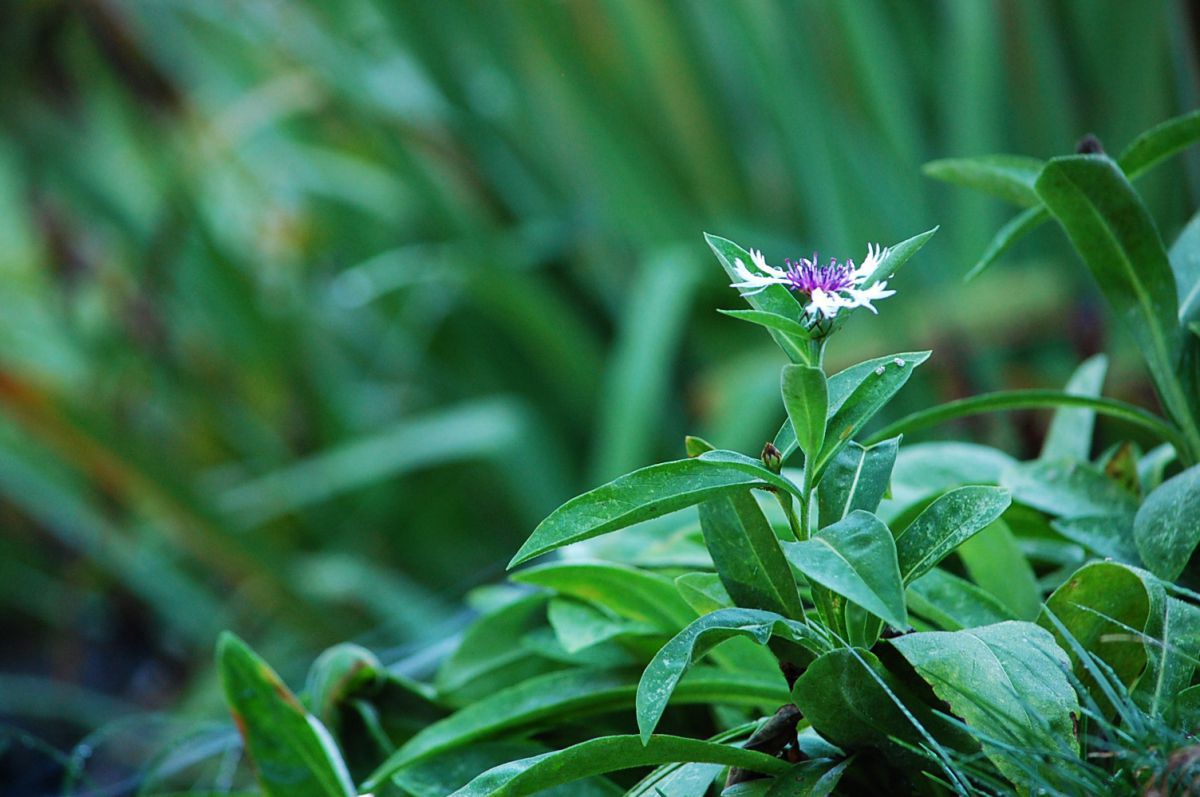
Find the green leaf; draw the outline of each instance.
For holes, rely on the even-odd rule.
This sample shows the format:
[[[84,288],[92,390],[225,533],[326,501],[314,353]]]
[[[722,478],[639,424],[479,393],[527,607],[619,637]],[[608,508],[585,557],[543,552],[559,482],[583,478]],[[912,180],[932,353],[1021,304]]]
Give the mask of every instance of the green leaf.
[[[788,771],[790,766],[787,762],[769,755],[728,745],[674,736],[653,736],[645,745],[637,735],[603,737],[580,743],[562,750],[516,761],[494,768],[480,775],[449,797],[514,797],[541,793],[547,789],[587,777],[637,767],[651,766],[681,761],[714,763],[777,776]]]
[[[512,761],[543,754],[550,751],[543,745],[525,741],[479,742],[460,749],[448,751],[428,759],[399,773],[394,782],[403,790],[403,794],[415,797],[444,797],[462,787],[485,771]],[[603,778],[590,778],[541,792],[541,797],[620,797],[625,791]]]
[[[1131,685],[1147,665],[1146,645],[1136,639],[1131,639],[1130,628],[1141,633],[1162,608],[1164,598],[1161,588],[1151,581],[1149,575],[1115,562],[1092,562],[1080,568],[1046,600],[1038,624],[1052,631],[1065,650],[1072,650],[1046,615],[1052,613],[1083,649],[1099,657],[1125,685]],[[1071,656],[1082,680],[1090,684],[1090,677],[1080,666],[1073,651]]]
[[[828,402],[828,413],[831,418],[842,409],[848,398],[881,368],[895,367],[895,360],[900,359],[918,364],[928,358],[930,352],[908,352],[875,358],[850,366],[828,378],[827,382]],[[773,442],[783,453],[785,461],[797,448],[797,443],[791,421],[784,422]]]
[[[1071,461],[1033,461],[1019,464],[1005,473],[1002,483],[1011,490],[1014,500],[1052,515],[1068,517],[1105,515],[1116,516],[1133,514],[1137,506],[1135,497],[1116,482],[1088,464]]]
[[[831,460],[818,488],[818,507],[820,522],[824,525],[835,522],[857,509],[875,513],[888,488],[901,438],[897,437],[866,448],[853,440]]]
[[[1180,329],[1177,320],[1177,296],[1173,273],[1157,229],[1142,202],[1116,164],[1105,156],[1058,157],[1048,162],[1036,186],[1046,206],[1063,227],[1117,315],[1123,319],[1140,348],[1169,416],[1191,433],[1195,432],[1192,410],[1175,374],[1181,355]]]
[[[1046,435],[1039,457],[1043,460],[1072,459],[1086,462],[1090,457],[1096,410],[1089,408],[1073,408],[1063,407],[1056,411]],[[1107,356],[1100,354],[1092,357],[1079,365],[1064,388],[1066,393],[1091,397],[1099,397],[1108,366]]]
[[[714,573],[693,572],[684,574],[675,579],[676,587],[681,596],[698,615],[702,616],[721,609],[734,608],[733,601],[721,582],[720,577]]]
[[[567,653],[575,653],[606,641],[630,635],[653,635],[659,630],[652,626],[619,619],[589,603],[565,598],[553,598],[547,606],[547,619],[557,639]]]
[[[829,390],[830,417],[825,442],[813,465],[815,471],[814,484],[819,480],[819,476],[830,461],[895,394],[907,382],[915,368],[928,359],[930,352],[910,352],[886,358],[879,358],[856,366],[854,376],[857,382],[851,388],[851,379],[839,379],[852,370],[848,369],[830,379]],[[861,370],[869,364],[869,369]]]
[[[436,674],[434,684],[441,698],[453,704],[467,703],[510,684],[546,671],[549,663],[513,643],[542,624],[547,594],[524,595],[503,605],[493,607],[473,622],[452,654],[443,661]]]
[[[743,488],[772,486],[797,495],[801,491],[790,481],[769,471],[758,461],[733,452],[716,450],[692,458],[654,465],[633,472],[568,501],[543,520],[509,563],[511,567],[569,544],[591,538],[688,507],[725,493]]]
[[[904,629],[908,623],[895,543],[891,533],[883,522],[869,512],[856,510],[838,522],[822,529],[806,541],[783,543],[787,559],[810,580],[840,595],[897,628]]]
[[[866,445],[901,434],[905,434],[950,420],[997,411],[1061,407],[1084,407],[1147,430],[1160,439],[1186,448],[1186,442],[1179,432],[1157,416],[1137,406],[1106,398],[1091,398],[1053,390],[1029,389],[988,393],[949,402],[910,414],[884,427],[867,438]]]
[[[1134,522],[1134,539],[1142,560],[1152,572],[1164,579],[1173,580],[1181,574],[1200,540],[1200,465],[1196,465],[1167,480],[1149,495],[1138,510]]]
[[[781,458],[785,463],[799,447],[791,421],[787,419],[783,423],[773,439],[773,444],[781,453]]]
[[[306,682],[307,702],[318,719],[336,735],[338,722],[337,710],[339,706],[357,692],[377,687],[383,675],[383,666],[372,652],[360,646],[349,643],[342,643],[326,650],[317,658],[311,667]]]
[[[794,766],[790,772],[776,778],[766,791],[764,797],[827,797],[833,793],[846,769],[854,761],[852,757],[837,761],[826,759],[820,759],[804,761]]]
[[[1011,456],[994,448],[975,444],[954,442],[930,442],[903,446],[898,453],[891,481],[891,498],[884,503],[890,508],[903,509],[931,498],[951,488],[969,484],[999,484],[1002,474],[1017,462]]]
[[[1030,750],[1076,754],[1080,749],[1072,727],[1080,712],[1076,694],[1066,674],[1071,662],[1050,633],[1032,623],[1011,621],[962,631],[914,633],[890,641],[956,715],[1000,744],[983,743],[984,751],[1002,772],[1017,784],[1027,783],[1029,767],[1010,758]]]
[[[1200,684],[1196,684],[1180,691],[1176,698],[1170,717],[1171,721],[1178,727],[1193,729],[1200,727]]]
[[[1102,515],[1054,519],[1050,524],[1053,529],[1067,539],[1080,544],[1100,557],[1109,558],[1136,567],[1143,566],[1134,538],[1133,515]]]
[[[698,619],[681,631],[656,654],[642,675],[637,691],[637,722],[643,739],[648,739],[658,724],[677,685],[694,662],[718,644],[734,637],[745,637],[763,646],[776,636],[802,645],[815,653],[823,652],[828,646],[808,625],[774,613],[748,609],[721,609]]]
[[[792,698],[810,724],[822,737],[846,751],[862,749],[880,749],[892,759],[907,763],[928,764],[911,752],[910,747],[926,747],[935,739],[958,749],[971,750],[975,744],[948,721],[940,717],[906,685],[883,665],[873,653],[864,649],[842,648],[823,655],[807,668],[793,686]]]
[[[787,318],[798,319],[804,310],[791,292],[782,285],[771,285],[754,295],[743,294],[743,298],[753,309]],[[753,268],[752,260],[746,251],[729,240],[705,233],[704,237],[728,276],[733,281],[741,281],[737,276],[734,264],[739,258],[748,268]],[[771,336],[793,362],[809,363],[809,356],[807,346],[796,341],[793,336],[775,329],[769,329]]]
[[[973,280],[1000,257],[1012,248],[1019,240],[1051,217],[1044,207],[1040,206],[1023,211],[1000,228],[990,241],[981,256],[964,277],[964,283]]]
[[[568,561],[550,563],[521,571],[510,577],[513,581],[541,587],[601,606],[628,620],[649,625],[666,633],[673,633],[693,620],[696,615],[678,593],[672,580],[656,573],[617,563]]]
[[[1002,519],[997,519],[958,547],[957,552],[970,578],[983,589],[1001,601],[1019,620],[1035,620],[1041,607],[1041,595],[1034,572],[1011,531]]]
[[[1021,207],[1032,208],[1041,206],[1041,201],[1033,187],[1043,166],[1043,161],[1033,158],[1015,155],[998,154],[966,158],[936,160],[925,164],[922,169],[925,174],[939,180],[991,194]]]
[[[1200,319],[1200,211],[1191,219],[1171,246],[1168,254],[1180,296],[1178,316],[1183,327]]]
[[[815,457],[820,451],[825,439],[829,397],[825,375],[820,368],[801,365],[786,365],[781,371],[781,389],[784,405],[800,450],[809,458]]]
[[[911,612],[932,622],[946,630],[957,630],[1017,619],[1012,612],[994,596],[972,583],[938,568],[934,568],[911,583],[906,590],[907,603]]]
[[[706,797],[714,781],[726,768],[719,764],[690,762],[692,763],[672,763],[659,766],[632,788],[624,793],[625,797],[659,797],[664,794],[674,797]],[[709,741],[724,741],[724,739],[713,739]]]
[[[380,765],[363,783],[364,792],[376,789],[396,772],[443,751],[460,747],[507,733],[521,733],[548,723],[563,723],[582,716],[633,708],[637,687],[637,673],[625,670],[573,669],[545,674],[497,692],[423,729]],[[765,674],[743,671],[725,672],[709,667],[694,667],[676,687],[673,699],[676,703],[722,704],[754,707],[787,700],[786,684],[778,673]]]
[[[1154,640],[1148,647],[1147,671],[1137,684],[1134,697],[1151,715],[1160,716],[1171,712],[1179,693],[1189,686],[1200,655],[1200,608],[1175,598],[1167,597],[1161,631],[1153,635]]]
[[[862,284],[869,286],[880,280],[890,279],[914,255],[932,238],[939,228],[935,226],[929,230],[909,238],[897,244],[888,247],[886,253],[873,273]]]
[[[1131,181],[1136,179],[1162,160],[1190,145],[1200,137],[1200,112],[1194,112],[1160,124],[1138,137],[1118,158],[1118,164]],[[1015,243],[1050,217],[1039,196],[1039,206],[1028,209],[1004,225],[993,238],[983,254],[967,275],[966,280],[971,280],[1012,247]]]
[[[1133,180],[1163,160],[1189,146],[1200,138],[1200,111],[1195,111],[1158,124],[1140,135],[1121,153],[1117,161],[1121,169]]]
[[[345,765],[330,735],[317,719],[309,714],[272,669],[235,635],[224,631],[217,644],[217,665],[225,698],[257,772],[259,783],[266,795],[285,797],[353,797],[356,793]]]
[[[758,310],[731,310],[719,309],[718,312],[724,315],[758,325],[778,333],[782,333],[794,339],[798,347],[803,346],[802,341],[811,338],[811,334],[805,326],[795,319],[774,313]],[[808,363],[807,358],[802,361]]]
[[[777,537],[751,492],[747,490],[728,494],[701,504],[699,508],[700,523],[706,545],[725,590],[738,606],[769,611],[793,618],[803,617],[803,609],[792,574]]]
[[[918,365],[928,359],[930,351],[907,352],[873,358],[848,367],[828,378],[829,412],[830,419],[842,409],[848,398],[868,380],[881,367],[886,368],[890,365],[896,369],[895,359],[899,359]]]
[[[706,440],[697,436],[690,435],[685,437],[685,451],[688,457],[697,457],[705,453],[715,450],[714,446]]]
[[[1011,495],[1007,489],[988,486],[966,486],[951,491],[939,497],[896,537],[896,545],[903,582],[907,585],[927,572],[962,543],[994,521],[1007,509],[1011,502]]]

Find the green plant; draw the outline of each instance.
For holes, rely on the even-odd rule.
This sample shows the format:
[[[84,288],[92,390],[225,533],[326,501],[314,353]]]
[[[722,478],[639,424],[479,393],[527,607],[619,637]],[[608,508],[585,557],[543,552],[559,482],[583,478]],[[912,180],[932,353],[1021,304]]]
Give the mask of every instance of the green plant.
[[[1054,159],[1018,180],[1013,159],[937,165],[933,171],[1030,203],[1035,196],[1064,227],[1119,316],[1131,321],[1166,416],[1100,396],[1108,361],[1102,355],[1082,363],[1065,389],[992,394],[925,410],[866,434],[866,428],[930,352],[880,356],[828,375],[824,348],[855,309],[889,295],[885,283],[933,235],[933,230],[871,255],[858,267],[805,261],[784,271],[727,240],[709,235],[708,244],[751,307],[728,314],[766,328],[789,361],[779,376],[784,424],[756,458],[718,448],[696,437],[686,439],[687,458],[639,469],[563,504],[536,528],[511,564],[560,550],[560,559],[514,573],[514,586],[481,590],[474,599],[481,614],[428,685],[415,681],[355,645],[333,647],[314,664],[301,700],[235,636],[223,637],[217,656],[227,699],[267,794],[353,795],[358,789],[408,795],[631,794],[699,797],[723,776],[727,795],[875,794],[881,789],[936,794],[1169,790],[1191,775],[1189,750],[1200,714],[1200,610],[1190,560],[1200,540],[1200,451],[1196,437],[1198,328],[1190,312],[1196,281],[1192,224],[1167,255],[1151,219],[1117,163],[1091,153]],[[1056,408],[1040,457],[1024,463],[987,446],[955,442],[902,444],[901,436],[930,423],[979,412],[1031,406]],[[1200,136],[1200,126],[1186,117],[1139,138],[1140,163],[1158,161]],[[1128,440],[1092,456],[1096,415],[1119,419],[1156,444],[1146,452]],[[621,781],[623,769],[653,767],[641,782]]]
[[[996,221],[996,206],[914,177],[918,163],[939,153],[1060,150],[1082,123],[1117,141],[1178,107],[1190,57],[1181,3],[1118,0],[940,3],[762,1],[751,3],[415,3],[246,0],[233,15],[219,3],[45,0],[4,6],[0,50],[7,77],[0,86],[0,254],[4,313],[0,315],[0,493],[5,520],[0,558],[7,639],[0,713],[60,748],[150,705],[185,715],[210,711],[217,699],[208,653],[221,627],[241,632],[291,680],[317,651],[346,637],[385,651],[454,633],[462,591],[492,579],[529,529],[567,496],[669,454],[685,430],[748,452],[774,432],[777,384],[767,341],[709,312],[721,290],[694,230],[712,229],[777,250],[842,249],[868,236],[898,237],[918,220],[951,218],[889,314],[845,333],[831,354],[837,367],[883,350],[877,338],[938,350],[936,378],[913,380],[886,411],[894,414],[1016,381],[1055,384],[1094,343],[1047,333],[1078,292],[1034,257],[965,290],[950,280]],[[1038,435],[1027,414],[972,424],[970,438],[1029,455]],[[1188,202],[1186,185],[1149,185],[1149,202],[1167,230]],[[1138,382],[1115,360],[1109,394],[1129,396]],[[1011,298],[1032,279],[1038,304],[1017,315]],[[471,500],[425,500],[463,489]]]

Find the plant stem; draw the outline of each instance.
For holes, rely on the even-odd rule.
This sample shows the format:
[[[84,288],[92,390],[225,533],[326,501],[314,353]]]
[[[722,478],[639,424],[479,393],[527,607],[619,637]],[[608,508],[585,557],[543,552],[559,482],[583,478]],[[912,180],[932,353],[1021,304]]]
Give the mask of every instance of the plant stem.
[[[810,519],[809,511],[812,493],[807,471],[806,469],[805,474],[803,490],[804,496],[800,503],[800,514],[798,539],[805,540],[809,539]]]
[[[802,539],[801,532],[801,525],[797,518],[793,502],[793,498],[791,494],[780,491],[775,493],[776,497],[782,508],[788,521],[790,530],[794,539],[798,541]]]

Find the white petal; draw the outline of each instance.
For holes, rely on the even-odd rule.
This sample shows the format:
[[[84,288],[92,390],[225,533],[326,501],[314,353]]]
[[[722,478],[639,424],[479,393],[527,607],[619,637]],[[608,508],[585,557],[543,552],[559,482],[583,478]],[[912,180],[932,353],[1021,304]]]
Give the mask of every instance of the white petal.
[[[866,256],[860,266],[854,270],[852,277],[855,285],[859,285],[873,274],[889,251],[881,247],[877,244],[869,244]]]
[[[731,287],[742,289],[752,289],[745,295],[755,295],[771,285],[786,283],[786,277],[781,272],[779,276],[768,276],[751,272],[739,257],[735,259],[734,268],[736,275],[740,281],[731,283]]]
[[[733,259],[733,270],[737,272],[738,278],[744,282],[750,282],[754,281],[755,275],[751,273],[750,269],[746,268],[746,264],[742,262],[742,258]]]
[[[785,272],[769,265],[765,260],[765,258],[759,250],[751,249],[750,254],[755,267],[761,271],[774,277],[781,278],[785,277]]]
[[[842,306],[849,306],[846,298],[837,293],[827,292],[818,288],[812,292],[809,310],[818,312],[827,318],[835,317]]]
[[[895,290],[887,290],[885,281],[873,283],[868,289],[859,290],[852,288],[848,290],[850,306],[855,307],[865,307],[874,313],[878,313],[871,302],[890,297],[895,294]]]

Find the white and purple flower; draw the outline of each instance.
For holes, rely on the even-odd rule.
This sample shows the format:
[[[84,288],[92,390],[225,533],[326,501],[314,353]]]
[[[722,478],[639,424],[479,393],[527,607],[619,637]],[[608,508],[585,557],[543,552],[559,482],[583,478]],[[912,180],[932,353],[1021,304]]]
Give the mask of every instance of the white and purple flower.
[[[866,256],[857,268],[851,259],[841,263],[834,259],[821,266],[816,252],[811,259],[785,260],[786,268],[782,269],[769,265],[759,250],[749,250],[755,271],[750,269],[740,258],[734,261],[738,281],[731,286],[744,291],[745,295],[754,295],[772,285],[782,285],[795,293],[806,296],[805,314],[815,322],[834,318],[842,308],[865,307],[875,313],[873,302],[893,295],[895,291],[887,289],[887,281],[878,281],[863,287],[889,251],[876,245],[870,245]]]

